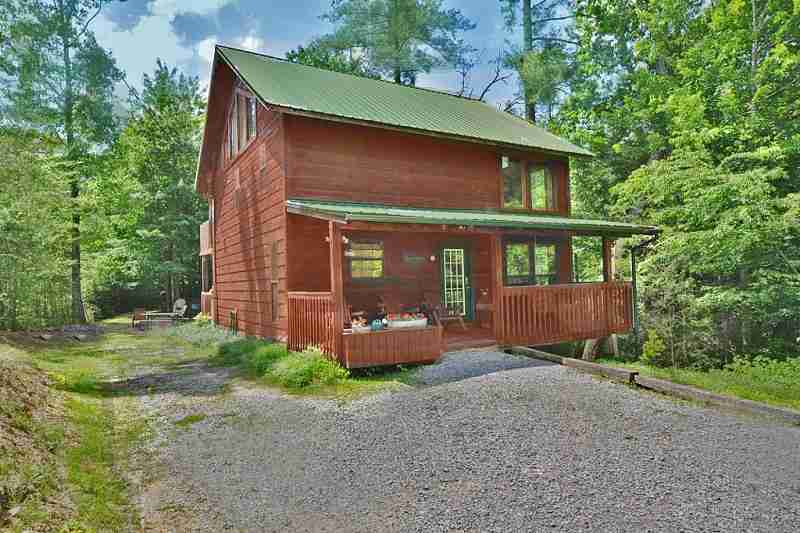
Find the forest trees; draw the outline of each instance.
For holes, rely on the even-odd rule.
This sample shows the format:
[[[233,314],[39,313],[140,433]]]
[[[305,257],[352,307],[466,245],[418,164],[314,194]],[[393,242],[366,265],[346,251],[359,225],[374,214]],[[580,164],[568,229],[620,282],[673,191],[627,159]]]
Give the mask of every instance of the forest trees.
[[[79,201],[81,189],[89,173],[95,147],[110,143],[115,128],[112,110],[112,93],[114,85],[122,76],[110,54],[98,45],[91,30],[91,24],[106,2],[95,0],[54,0],[47,2],[28,0],[7,0],[0,9],[0,97],[5,116],[20,128],[46,132],[53,139],[58,139],[58,150],[70,169],[69,193],[72,205],[70,240],[72,319],[77,322],[85,321],[82,292],[81,259],[81,212]]]
[[[800,335],[800,244],[797,219],[800,190],[800,49],[800,13],[791,0],[740,0],[708,3],[695,0],[676,0],[649,3],[585,0],[577,3],[576,38],[582,43],[567,95],[551,125],[599,155],[594,161],[575,165],[572,172],[577,213],[593,216],[615,216],[660,225],[664,232],[641,263],[643,318],[649,337],[663,341],[664,353],[654,359],[661,364],[706,366],[722,364],[736,354],[766,353],[777,358],[800,352],[796,338]]]
[[[197,252],[199,248],[198,226],[207,218],[205,203],[194,191],[194,182],[205,104],[197,79],[186,76],[158,61],[153,73],[144,77],[142,91],[132,93],[132,114],[108,159],[106,171],[94,181],[92,192],[101,223],[92,227],[98,246],[93,249],[93,298],[108,312],[113,310],[119,295],[133,288],[141,296],[164,289],[171,302],[180,297],[187,298],[198,288]]]
[[[465,32],[474,29],[476,25],[455,9],[444,9],[442,0],[334,0],[330,11],[322,17],[336,25],[336,31],[324,38],[327,46],[335,50],[348,50],[363,54],[370,69],[388,77],[398,84],[415,85],[419,73],[429,73],[433,68],[445,66],[453,67],[469,47],[460,36]]]
[[[37,328],[62,324],[70,319],[69,276],[70,265],[66,254],[70,236],[70,215],[69,182],[72,170],[61,157],[54,155],[56,140],[32,130],[22,130],[15,128],[0,128],[0,329]]]

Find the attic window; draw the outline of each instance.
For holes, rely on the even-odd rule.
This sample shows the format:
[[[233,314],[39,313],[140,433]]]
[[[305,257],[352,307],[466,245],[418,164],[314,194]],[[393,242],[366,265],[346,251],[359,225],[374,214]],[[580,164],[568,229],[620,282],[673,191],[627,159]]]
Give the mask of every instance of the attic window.
[[[237,154],[244,150],[257,135],[257,106],[255,98],[250,94],[237,88],[234,92],[230,111],[228,117],[227,153],[229,160],[234,159]]]

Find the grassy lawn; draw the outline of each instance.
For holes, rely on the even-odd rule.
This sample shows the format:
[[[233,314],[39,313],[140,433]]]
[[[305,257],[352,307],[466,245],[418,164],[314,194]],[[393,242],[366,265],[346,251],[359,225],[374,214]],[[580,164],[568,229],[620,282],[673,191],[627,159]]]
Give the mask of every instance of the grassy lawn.
[[[0,372],[14,373],[22,387],[29,386],[48,416],[44,417],[21,401],[13,401],[21,394],[12,390],[10,398],[5,400],[0,411],[0,429],[12,430],[18,445],[7,457],[0,457],[0,504],[6,498],[6,507],[14,511],[14,520],[0,525],[2,531],[53,531],[80,532],[137,530],[138,518],[130,499],[128,484],[123,475],[131,448],[148,434],[148,423],[138,415],[132,398],[114,393],[107,383],[125,378],[141,366],[169,366],[189,360],[208,358],[214,350],[178,339],[167,340],[163,336],[133,334],[125,317],[105,323],[106,334],[81,341],[55,338],[45,343],[12,333],[0,338]],[[51,378],[52,386],[45,386],[36,370],[42,371]],[[3,518],[0,505],[0,523]]]
[[[736,370],[726,369],[718,369],[707,371],[684,369],[659,368],[639,363],[625,362],[613,359],[599,359],[601,363],[635,370],[644,376],[668,380],[676,383],[693,386],[716,393],[800,410],[800,365],[779,362],[762,365],[745,366]]]

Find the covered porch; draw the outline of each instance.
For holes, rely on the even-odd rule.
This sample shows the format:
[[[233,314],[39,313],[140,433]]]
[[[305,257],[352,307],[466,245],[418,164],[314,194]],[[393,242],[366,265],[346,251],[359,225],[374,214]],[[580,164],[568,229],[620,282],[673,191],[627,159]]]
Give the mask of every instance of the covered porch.
[[[445,351],[493,346],[538,345],[600,337],[629,331],[632,321],[632,288],[630,283],[611,280],[610,253],[613,239],[641,227],[555,217],[503,213],[495,211],[423,209],[289,199],[288,239],[294,245],[288,252],[290,269],[288,342],[292,350],[316,344],[350,368],[393,364],[433,362]],[[572,237],[577,234],[602,237],[602,280],[589,283],[574,283]],[[404,321],[424,316],[428,324],[409,328],[401,327]],[[389,328],[369,329],[375,320],[387,319]],[[604,225],[602,234],[594,224]]]

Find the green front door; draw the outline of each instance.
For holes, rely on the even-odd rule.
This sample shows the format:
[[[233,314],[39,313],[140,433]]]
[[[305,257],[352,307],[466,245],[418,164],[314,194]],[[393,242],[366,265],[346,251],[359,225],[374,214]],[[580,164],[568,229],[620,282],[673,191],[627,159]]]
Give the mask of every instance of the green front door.
[[[457,313],[466,318],[471,320],[473,316],[469,261],[468,251],[464,248],[443,248],[441,254],[442,276],[442,304],[453,312]]]

